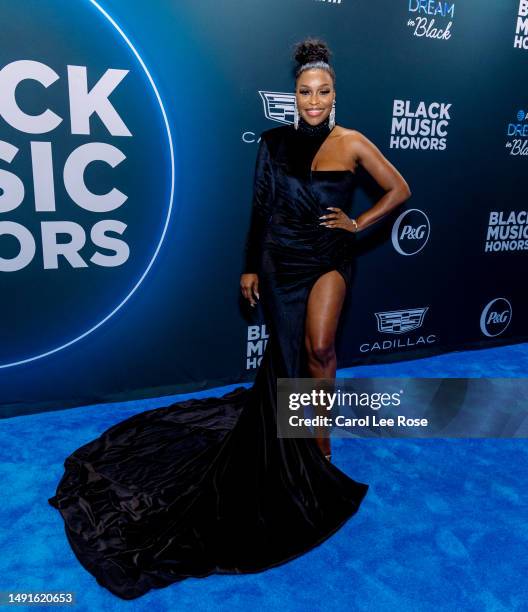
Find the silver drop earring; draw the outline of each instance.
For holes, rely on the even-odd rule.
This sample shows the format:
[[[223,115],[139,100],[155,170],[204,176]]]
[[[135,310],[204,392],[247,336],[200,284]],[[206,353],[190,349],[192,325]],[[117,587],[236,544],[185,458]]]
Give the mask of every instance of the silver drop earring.
[[[297,130],[299,125],[299,116],[296,99],[294,101],[294,120],[293,124],[295,129]]]
[[[329,128],[332,129],[335,127],[335,97],[334,99],[331,111],[329,117]]]

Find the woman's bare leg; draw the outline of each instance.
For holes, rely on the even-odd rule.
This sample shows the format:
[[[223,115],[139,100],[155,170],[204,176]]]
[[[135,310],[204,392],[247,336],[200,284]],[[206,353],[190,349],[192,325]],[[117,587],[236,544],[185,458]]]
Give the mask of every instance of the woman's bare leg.
[[[308,297],[305,330],[305,346],[307,354],[307,366],[311,377],[335,379],[336,369],[335,336],[346,292],[345,282],[341,274],[334,269],[320,276],[313,286]],[[327,430],[323,428],[316,428],[316,440],[319,447],[324,454],[330,453],[330,441]]]

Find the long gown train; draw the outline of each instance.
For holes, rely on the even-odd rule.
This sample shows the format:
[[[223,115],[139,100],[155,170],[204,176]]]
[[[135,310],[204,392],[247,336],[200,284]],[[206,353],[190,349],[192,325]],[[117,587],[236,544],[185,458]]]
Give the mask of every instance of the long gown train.
[[[140,413],[111,427],[98,438],[82,446],[65,460],[65,473],[49,503],[60,511],[69,543],[82,565],[95,576],[98,582],[120,598],[131,599],[189,576],[201,577],[214,573],[254,573],[290,560],[325,540],[358,510],[369,486],[355,481],[326,460],[313,439],[278,438],[276,420],[277,377],[307,377],[303,353],[305,310],[311,286],[326,271],[337,268],[349,286],[353,261],[349,232],[324,230],[313,220],[331,203],[347,210],[354,184],[354,174],[342,171],[306,174],[306,169],[330,130],[294,132],[291,125],[263,132],[256,165],[252,219],[247,243],[246,270],[259,272],[261,304],[271,333],[252,388],[240,387],[219,398],[192,399]]]

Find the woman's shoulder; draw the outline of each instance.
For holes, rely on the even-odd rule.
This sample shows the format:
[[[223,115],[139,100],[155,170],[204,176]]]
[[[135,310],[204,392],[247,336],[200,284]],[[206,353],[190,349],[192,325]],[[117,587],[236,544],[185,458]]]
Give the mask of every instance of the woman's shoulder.
[[[361,156],[366,149],[372,148],[373,144],[366,135],[358,130],[346,128],[336,125],[335,130],[339,130],[336,135],[336,137],[341,139],[341,143],[349,154],[356,158]]]
[[[264,142],[271,157],[273,160],[278,154],[278,153],[284,145],[288,138],[288,136],[293,130],[293,125],[282,125],[280,126],[268,129],[262,132],[259,139],[260,143]]]
[[[265,140],[267,144],[269,144],[275,141],[283,139],[293,128],[292,125],[283,125],[272,128],[266,130],[261,133],[260,138],[261,139]]]
[[[358,130],[344,127],[345,126],[335,125],[334,132],[336,136],[345,138],[348,140],[355,140],[353,139],[359,140],[365,136]]]

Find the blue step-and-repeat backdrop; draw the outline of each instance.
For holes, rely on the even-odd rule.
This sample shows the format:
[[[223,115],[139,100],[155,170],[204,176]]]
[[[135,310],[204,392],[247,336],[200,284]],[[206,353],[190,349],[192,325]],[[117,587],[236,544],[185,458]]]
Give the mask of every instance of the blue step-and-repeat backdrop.
[[[338,367],[430,355],[439,352],[519,342],[528,338],[526,270],[528,218],[524,179],[528,162],[528,0],[442,2],[430,0],[195,0],[191,2],[103,0],[5,0],[2,5],[3,38],[0,53],[0,407],[2,417],[99,402],[155,396],[251,380],[269,339],[261,309],[251,310],[240,296],[239,278],[250,215],[253,169],[260,132],[293,121],[292,47],[306,36],[322,36],[334,51],[337,124],[363,132],[403,174],[414,195],[400,208],[358,236],[355,281],[345,303],[337,339]],[[354,215],[372,205],[383,194],[366,172],[360,172]]]

